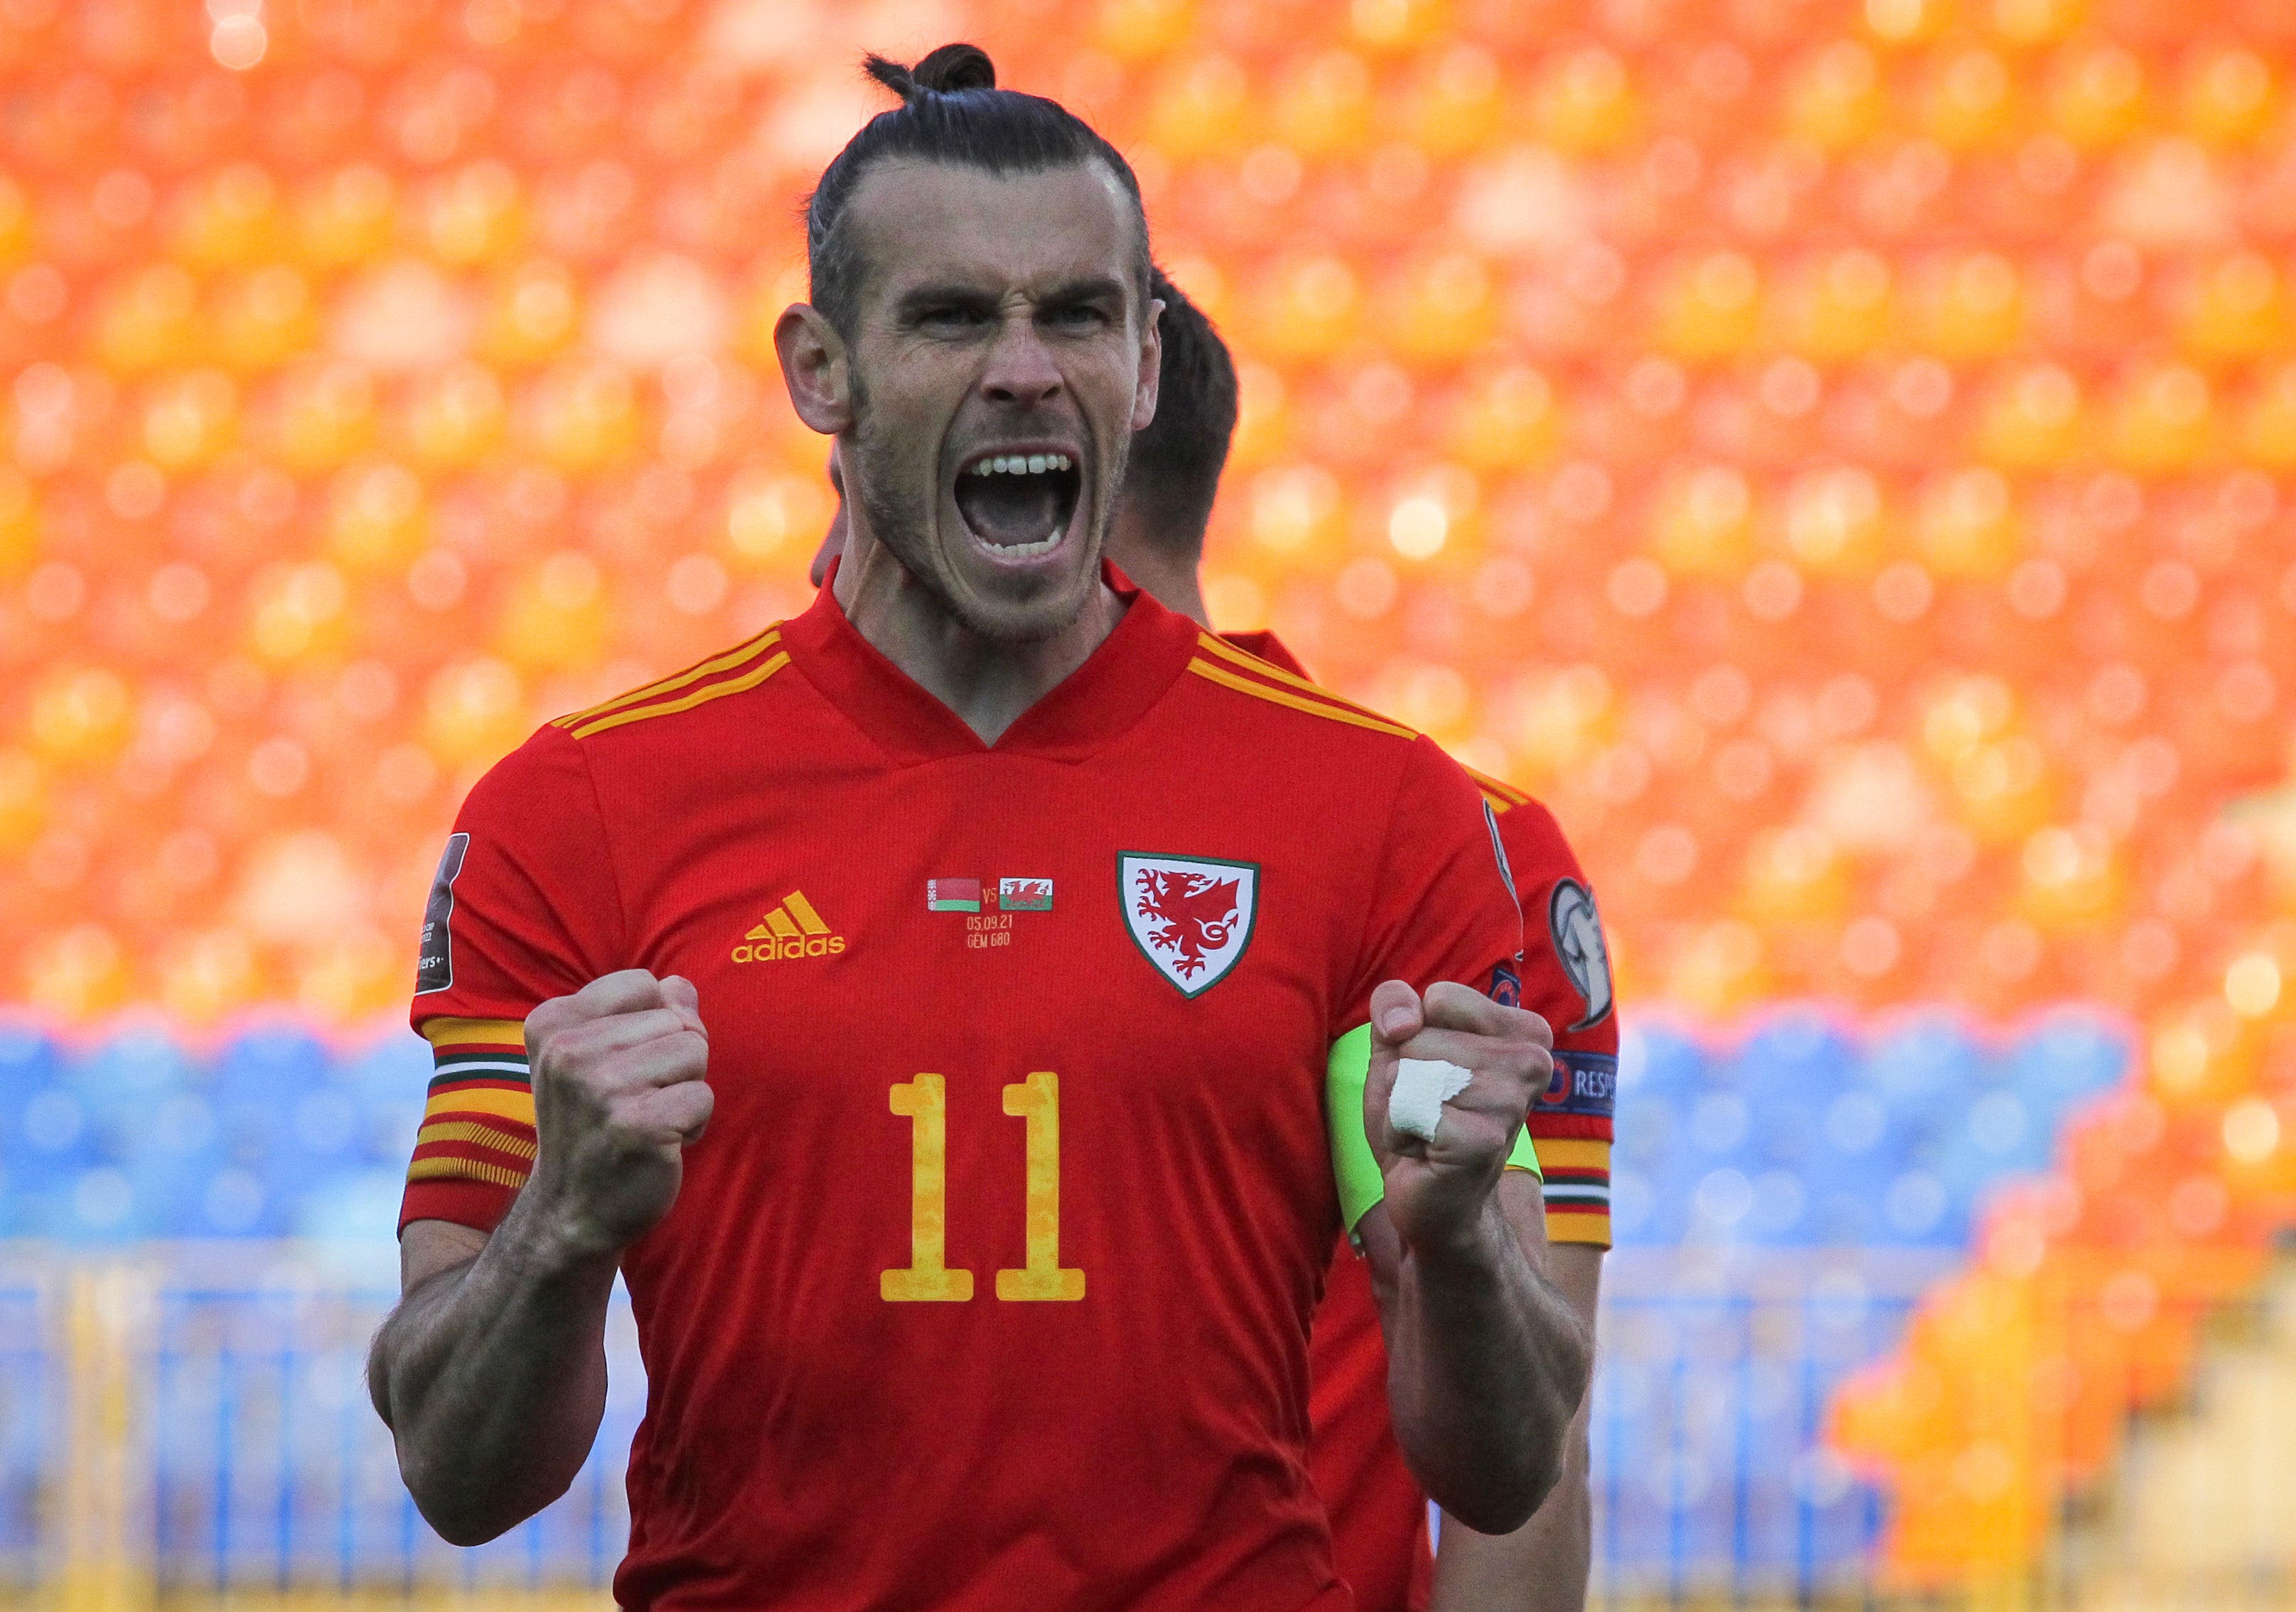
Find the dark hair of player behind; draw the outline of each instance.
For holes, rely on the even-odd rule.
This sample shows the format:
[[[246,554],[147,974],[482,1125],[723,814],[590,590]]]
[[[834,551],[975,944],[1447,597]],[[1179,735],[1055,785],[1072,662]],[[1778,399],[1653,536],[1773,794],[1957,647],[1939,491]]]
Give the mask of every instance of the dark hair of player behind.
[[[1137,515],[1139,537],[1192,562],[1199,559],[1238,415],[1238,382],[1231,354],[1209,318],[1156,267],[1151,271],[1150,295],[1164,304],[1159,324],[1161,344],[1160,392],[1154,420],[1132,437],[1122,497]]]
[[[1129,198],[1137,225],[1138,254],[1135,282],[1145,295],[1149,266],[1147,225],[1136,179],[1124,158],[1090,127],[1053,100],[996,87],[995,66],[986,53],[970,43],[940,45],[908,69],[873,53],[865,58],[867,75],[901,96],[902,106],[880,113],[857,131],[824,171],[805,206],[811,304],[849,340],[853,333],[863,267],[842,225],[848,206],[866,171],[877,162],[906,159],[952,163],[1004,176],[1098,160],[1109,169]]]

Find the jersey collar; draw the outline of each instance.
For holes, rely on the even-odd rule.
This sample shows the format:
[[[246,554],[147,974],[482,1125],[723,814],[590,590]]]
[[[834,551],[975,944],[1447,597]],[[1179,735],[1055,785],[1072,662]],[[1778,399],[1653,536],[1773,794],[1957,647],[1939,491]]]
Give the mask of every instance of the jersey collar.
[[[1067,763],[1085,760],[1130,730],[1181,676],[1194,648],[1198,630],[1193,622],[1157,603],[1111,562],[1103,560],[1101,576],[1128,607],[1120,622],[1085,663],[1032,706],[990,747],[946,706],[904,673],[855,629],[834,597],[835,563],[810,609],[782,626],[783,644],[795,666],[839,711],[902,765],[967,755],[1022,755]]]

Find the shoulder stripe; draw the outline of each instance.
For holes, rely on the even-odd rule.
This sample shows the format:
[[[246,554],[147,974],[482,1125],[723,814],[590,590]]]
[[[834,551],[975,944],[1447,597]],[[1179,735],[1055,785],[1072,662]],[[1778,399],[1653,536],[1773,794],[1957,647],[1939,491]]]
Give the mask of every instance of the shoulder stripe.
[[[729,651],[723,651],[660,680],[625,692],[587,708],[553,719],[552,726],[571,727],[610,711],[673,692],[698,680],[738,667],[778,641],[780,624],[775,623],[756,636]]]
[[[1380,717],[1380,713],[1339,695],[1319,684],[1242,651],[1216,634],[1200,632],[1200,646],[1226,660],[1257,675],[1364,716]]]
[[[1527,803],[1530,798],[1528,794],[1477,769],[1462,764],[1463,768],[1497,810],[1503,812]]]
[[[439,1017],[426,1020],[421,1032],[435,1049],[453,1045],[476,1044],[489,1047],[516,1047],[522,1054],[525,1045],[521,1021]]]
[[[737,677],[711,683],[676,699],[622,709],[590,721],[571,730],[572,736],[578,741],[628,723],[680,713],[716,699],[742,692],[761,684],[791,662],[787,651],[780,651],[758,666]]]
[[[1327,719],[1408,740],[1419,737],[1412,730],[1342,707],[1307,699],[1229,671],[1202,659],[1192,659],[1187,669],[1196,675],[1256,698]]]

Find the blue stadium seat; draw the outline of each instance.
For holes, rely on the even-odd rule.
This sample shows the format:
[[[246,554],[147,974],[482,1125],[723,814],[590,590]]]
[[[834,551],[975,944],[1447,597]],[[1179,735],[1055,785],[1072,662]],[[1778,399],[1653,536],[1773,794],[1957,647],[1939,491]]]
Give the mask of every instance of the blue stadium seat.
[[[422,1117],[433,1067],[429,1045],[401,1025],[389,1027],[344,1063],[343,1084],[357,1106],[360,1145],[365,1162],[403,1169]]]
[[[1874,1037],[1864,1062],[1863,1083],[1882,1095],[1892,1109],[1911,1118],[1952,1108],[1973,1081],[1980,1080],[1989,1060],[1985,1051],[1959,1016],[1946,1009],[1931,1009],[1911,1012]]]
[[[211,1090],[224,1129],[234,1142],[257,1138],[266,1146],[289,1144],[291,1117],[304,1096],[327,1078],[332,1060],[324,1044],[305,1027],[284,1021],[269,1021],[249,1027],[226,1043],[215,1061]]]
[[[2064,1117],[2090,1098],[2120,1084],[2128,1075],[2129,1033],[2127,1027],[2095,1011],[2070,1007],[2050,1012],[2015,1037],[2004,1060],[2005,1083],[2035,1109],[2043,1129],[2053,1134]]]
[[[0,1014],[0,1105],[12,1112],[21,1096],[54,1080],[62,1058],[54,1039],[39,1024],[29,1019]]]
[[[1656,1015],[1645,1019],[1631,1020],[1621,1026],[1619,1081],[1622,1109],[1630,1103],[1666,1102],[1704,1084],[1707,1058],[1703,1048],[1685,1027]]]
[[[85,1103],[92,1119],[141,1130],[169,1096],[199,1084],[197,1067],[165,1023],[155,1019],[137,1018],[122,1025],[86,1057],[67,1063],[66,1080]]]

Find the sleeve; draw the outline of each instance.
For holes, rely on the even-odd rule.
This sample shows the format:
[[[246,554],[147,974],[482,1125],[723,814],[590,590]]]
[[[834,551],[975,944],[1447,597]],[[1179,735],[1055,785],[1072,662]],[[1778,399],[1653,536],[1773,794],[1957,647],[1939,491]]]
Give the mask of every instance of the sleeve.
[[[1545,1167],[1545,1195],[1550,1240],[1608,1248],[1611,1245],[1610,1180],[1619,1040],[1610,959],[1594,895],[1558,823],[1542,805],[1528,799],[1498,814],[1497,822],[1524,914],[1524,950],[1520,976],[1521,1004],[1547,1019],[1554,1034],[1554,1076],[1532,1109],[1528,1125]]]
[[[609,847],[586,761],[577,741],[547,726],[481,779],[467,797],[442,855],[425,912],[410,1022],[433,1047],[434,1072],[409,1168],[399,1223],[439,1218],[488,1232],[498,1223],[531,1172],[537,1139],[522,1022],[533,1007],[622,966],[623,923]]]
[[[1339,996],[1327,1072],[1327,1119],[1345,1225],[1350,1230],[1382,1194],[1381,1178],[1363,1125],[1363,1096],[1370,1057],[1369,995],[1378,983],[1399,978],[1422,991],[1444,979],[1486,989],[1513,972],[1519,957],[1523,926],[1513,890],[1504,876],[1497,839],[1475,785],[1431,740],[1416,739],[1397,790],[1353,975]],[[1518,1136],[1509,1166],[1538,1169],[1538,1158],[1527,1134]]]

